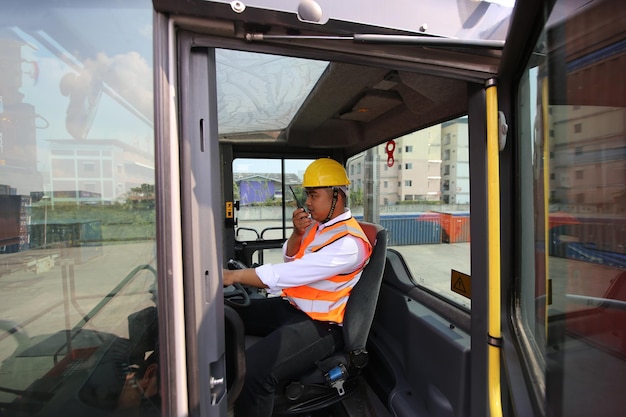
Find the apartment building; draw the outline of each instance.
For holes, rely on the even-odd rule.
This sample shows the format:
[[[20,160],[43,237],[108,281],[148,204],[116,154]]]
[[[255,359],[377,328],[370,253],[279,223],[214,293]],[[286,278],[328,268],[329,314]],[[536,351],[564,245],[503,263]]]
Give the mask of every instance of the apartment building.
[[[554,128],[549,132],[550,138],[549,170],[550,174],[550,201],[569,212],[590,213],[623,213],[626,207],[626,170],[623,162],[626,149],[624,145],[626,112],[624,108],[603,106],[552,106],[550,110]]]
[[[348,173],[352,182],[351,191],[363,191],[377,187],[380,205],[394,205],[404,201],[424,202],[429,201],[440,201],[446,204],[469,204],[469,163],[467,118],[463,117],[452,121],[437,125],[400,137],[391,142],[379,145],[374,152],[358,154],[348,162]],[[370,169],[374,169],[371,177],[366,174]],[[372,188],[368,188],[367,181],[371,181]]]
[[[445,204],[469,204],[470,200],[469,177],[469,155],[467,118],[463,117],[452,121],[441,124],[441,201]]]

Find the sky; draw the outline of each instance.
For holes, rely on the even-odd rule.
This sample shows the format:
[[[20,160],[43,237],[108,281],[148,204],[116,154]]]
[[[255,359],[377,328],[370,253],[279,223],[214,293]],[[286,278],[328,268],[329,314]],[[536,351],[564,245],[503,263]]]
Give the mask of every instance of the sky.
[[[33,105],[36,113],[36,132],[38,151],[38,169],[45,172],[49,169],[47,151],[51,140],[72,138],[65,123],[71,96],[63,94],[63,80],[73,76],[72,93],[89,87],[88,79],[104,79],[104,89],[95,106],[94,117],[86,138],[101,139],[118,139],[150,152],[153,145],[152,24],[152,12],[148,9],[142,10],[129,8],[123,10],[109,9],[96,13],[91,8],[51,8],[47,12],[48,18],[40,20],[34,19],[31,25],[24,28],[17,26],[11,28],[12,32],[21,42],[22,75],[19,86],[15,86],[23,96],[22,102]],[[109,26],[115,26],[117,30],[111,31]],[[72,37],[78,37],[80,41],[73,41]],[[71,49],[80,46],[84,49]]]
[[[239,158],[234,161],[233,166],[233,171],[239,173],[239,172],[248,173],[281,173],[281,164],[280,160],[257,159]],[[307,167],[313,160],[285,160],[285,173],[297,174],[300,178]]]

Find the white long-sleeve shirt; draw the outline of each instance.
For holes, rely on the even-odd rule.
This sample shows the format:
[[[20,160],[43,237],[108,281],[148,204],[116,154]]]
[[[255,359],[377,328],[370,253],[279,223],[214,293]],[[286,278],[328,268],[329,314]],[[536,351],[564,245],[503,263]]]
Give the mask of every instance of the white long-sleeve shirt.
[[[287,242],[283,246],[283,257],[286,262],[279,264],[264,264],[255,269],[256,274],[268,288],[268,293],[280,293],[283,289],[307,284],[340,274],[352,272],[360,266],[363,260],[367,255],[367,249],[363,241],[351,235],[347,235],[315,252],[306,255],[299,259],[295,259],[286,255]],[[318,225],[318,229],[316,233],[320,233],[324,228],[333,224],[351,217],[351,211],[347,208],[344,213],[326,223]]]

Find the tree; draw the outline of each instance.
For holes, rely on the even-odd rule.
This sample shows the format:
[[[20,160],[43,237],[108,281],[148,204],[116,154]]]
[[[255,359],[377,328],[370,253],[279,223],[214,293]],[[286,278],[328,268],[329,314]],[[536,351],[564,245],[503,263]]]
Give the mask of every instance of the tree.
[[[140,209],[153,209],[155,206],[154,202],[155,198],[155,188],[154,184],[145,184],[145,183],[138,187],[133,187],[128,194],[128,201],[133,208]]]
[[[359,188],[355,191],[350,191],[350,196],[349,194],[350,202],[350,206],[353,207],[362,206],[363,204],[363,192],[361,188]]]

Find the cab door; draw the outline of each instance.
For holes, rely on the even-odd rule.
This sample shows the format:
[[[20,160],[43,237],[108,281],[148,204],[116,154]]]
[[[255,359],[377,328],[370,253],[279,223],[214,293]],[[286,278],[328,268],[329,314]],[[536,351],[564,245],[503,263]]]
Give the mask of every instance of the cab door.
[[[197,409],[202,416],[217,416],[226,414],[226,388],[223,291],[221,286],[222,248],[217,242],[222,242],[223,213],[221,169],[218,149],[215,68],[215,55],[211,48],[194,48],[192,36],[181,32],[178,36],[178,81],[180,96],[180,160],[182,208],[183,251],[185,318],[190,411]]]
[[[598,415],[611,416],[623,414],[626,403],[621,382],[626,369],[626,322],[625,307],[626,257],[623,244],[626,227],[624,174],[626,163],[624,118],[626,105],[624,68],[626,64],[624,21],[626,13],[622,2],[614,0],[583,2],[567,0],[552,2],[519,2],[509,36],[509,54],[504,58],[501,70],[506,111],[514,117],[514,143],[505,152],[506,164],[513,167],[503,189],[504,227],[503,253],[510,254],[503,268],[504,294],[510,294],[506,316],[510,321],[504,324],[504,369],[511,400],[510,406],[517,415],[576,416]]]
[[[185,33],[178,33],[166,17],[161,14],[156,20],[157,28],[155,41],[159,53],[156,59],[156,102],[160,104],[157,114],[157,141],[162,202],[159,223],[162,229],[160,244],[167,273],[163,297],[167,311],[167,337],[168,363],[163,383],[169,393],[168,410],[164,415],[181,416],[225,416],[227,412],[223,292],[221,284],[222,246],[216,243],[222,241],[222,189],[220,161],[216,136],[215,84],[214,57],[211,49],[194,47],[192,37]]]

